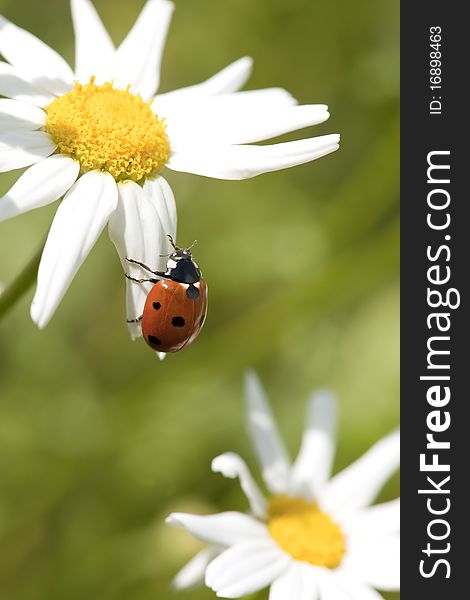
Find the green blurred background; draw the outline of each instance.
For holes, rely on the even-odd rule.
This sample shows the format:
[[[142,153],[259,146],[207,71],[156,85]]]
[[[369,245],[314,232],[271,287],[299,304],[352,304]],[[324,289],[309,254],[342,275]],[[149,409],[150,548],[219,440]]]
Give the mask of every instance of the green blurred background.
[[[398,423],[398,94],[399,1],[242,0],[178,0],[162,71],[162,91],[200,81],[245,53],[255,58],[255,71],[248,87],[284,86],[303,103],[329,103],[332,118],[307,134],[342,133],[342,150],[311,164],[241,182],[225,182],[165,172],[176,194],[179,211],[179,243],[186,244],[197,238],[196,256],[211,290],[208,320],[196,344],[160,363],[142,341],[130,342],[124,321],[124,278],[112,244],[105,233],[81,269],[54,318],[44,331],[38,331],[28,317],[32,289],[0,323],[0,600],[142,600],[173,598],[168,582],[200,546],[185,533],[165,526],[162,519],[173,509],[205,513],[228,509],[244,510],[247,504],[236,483],[210,473],[210,459],[226,450],[238,451],[254,466],[244,427],[242,379],[246,368],[254,367],[264,382],[293,457],[297,451],[307,396],[315,387],[330,387],[340,397],[341,423],[335,471],[347,464]],[[73,61],[73,39],[68,1],[0,0],[0,13],[33,32]],[[49,226],[56,206],[35,211],[0,225],[0,282],[6,286],[29,260]],[[94,0],[116,43],[121,40],[144,4],[144,0]],[[214,599],[212,591],[204,589],[180,595],[187,600]],[[14,182],[18,172],[0,177],[0,196]],[[381,500],[398,494],[397,476],[383,492]]]

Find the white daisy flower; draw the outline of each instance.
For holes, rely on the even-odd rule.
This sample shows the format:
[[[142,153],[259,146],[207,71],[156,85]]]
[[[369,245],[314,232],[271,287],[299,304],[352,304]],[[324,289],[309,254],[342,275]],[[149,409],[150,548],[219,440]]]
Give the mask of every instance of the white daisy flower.
[[[160,255],[170,253],[165,234],[176,235],[176,212],[173,193],[160,172],[165,168],[221,179],[242,179],[308,162],[338,149],[339,135],[329,135],[284,143],[258,146],[253,143],[325,121],[329,115],[325,105],[298,106],[294,98],[284,90],[277,88],[238,92],[250,76],[252,61],[245,56],[203,83],[156,96],[162,53],[174,5],[166,0],[148,0],[130,33],[116,50],[90,0],[71,0],[76,46],[75,71],[52,49],[28,32],[0,17],[0,53],[6,61],[0,64],[0,116],[0,172],[29,167],[0,201],[0,221],[63,198],[52,224],[39,268],[37,288],[31,309],[32,318],[41,328],[47,324],[79,268],[107,223],[125,270],[130,271],[124,257],[129,256],[159,270],[163,268]],[[132,319],[141,314],[148,286],[127,282],[127,318]],[[140,335],[140,325],[129,324],[133,337]]]
[[[399,590],[399,499],[370,507],[382,486],[399,465],[399,434],[395,431],[370,448],[361,458],[330,479],[335,447],[336,405],[329,392],[314,393],[309,405],[307,424],[299,454],[294,464],[290,462],[263,390],[254,374],[247,377],[247,403],[249,432],[261,468],[262,476],[270,495],[266,499],[253,479],[245,462],[237,454],[227,453],[215,458],[211,468],[229,478],[238,478],[249,502],[249,513],[227,512],[206,516],[178,513],[171,514],[167,520],[170,524],[186,528],[191,534],[209,545],[178,574],[174,583],[177,588],[186,588],[203,581],[220,597],[235,598],[254,593],[270,585],[269,600],[378,600],[383,597],[375,590]]]

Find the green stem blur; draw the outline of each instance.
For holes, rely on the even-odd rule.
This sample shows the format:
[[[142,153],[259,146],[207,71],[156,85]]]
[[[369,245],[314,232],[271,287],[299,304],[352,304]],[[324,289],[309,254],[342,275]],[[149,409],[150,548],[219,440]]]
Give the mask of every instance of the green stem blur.
[[[6,287],[0,295],[0,319],[2,319],[8,312],[22,297],[26,293],[33,283],[36,277],[39,264],[45,242],[43,242],[39,247],[37,251],[24,268],[13,281],[10,285]]]

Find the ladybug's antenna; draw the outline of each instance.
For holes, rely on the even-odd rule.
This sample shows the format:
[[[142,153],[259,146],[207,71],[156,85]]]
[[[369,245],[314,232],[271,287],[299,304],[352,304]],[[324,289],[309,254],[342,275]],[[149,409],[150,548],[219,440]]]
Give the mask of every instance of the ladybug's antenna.
[[[194,241],[189,247],[184,250],[188,251],[191,250],[198,242],[198,240],[194,240]]]

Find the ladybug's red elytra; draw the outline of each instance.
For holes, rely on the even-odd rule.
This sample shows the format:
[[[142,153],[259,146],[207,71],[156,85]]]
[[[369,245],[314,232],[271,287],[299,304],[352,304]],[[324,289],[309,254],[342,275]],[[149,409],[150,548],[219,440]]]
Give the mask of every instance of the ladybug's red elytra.
[[[138,265],[153,275],[163,279],[150,278],[138,279],[126,274],[127,278],[138,283],[151,282],[155,284],[148,293],[142,316],[128,322],[141,322],[143,336],[147,344],[156,351],[166,353],[177,352],[193,341],[198,335],[205,320],[207,309],[207,285],[198,266],[193,259],[190,248],[180,249],[174,243],[172,237],[168,237],[175,251],[169,257],[164,272],[154,271],[143,263],[130,258],[125,258],[129,262]]]

